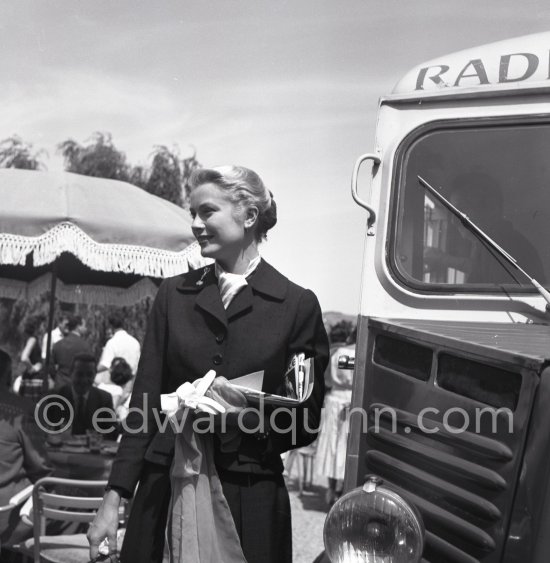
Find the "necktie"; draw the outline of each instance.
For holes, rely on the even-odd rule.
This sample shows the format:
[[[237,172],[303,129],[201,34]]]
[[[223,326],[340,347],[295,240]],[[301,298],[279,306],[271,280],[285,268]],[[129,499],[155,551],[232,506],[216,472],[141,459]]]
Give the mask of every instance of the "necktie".
[[[72,434],[86,434],[85,408],[85,400],[84,395],[78,395],[76,402],[76,412],[75,412],[73,425]]]
[[[247,284],[246,278],[256,269],[261,259],[259,255],[252,260],[244,274],[235,274],[226,272],[216,262],[215,269],[218,280],[218,285],[224,309],[227,309],[233,299]]]

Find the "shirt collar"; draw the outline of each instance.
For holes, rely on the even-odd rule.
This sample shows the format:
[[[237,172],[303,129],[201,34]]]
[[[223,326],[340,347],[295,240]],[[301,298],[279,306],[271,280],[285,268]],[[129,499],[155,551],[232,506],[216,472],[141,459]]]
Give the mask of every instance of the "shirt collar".
[[[253,290],[279,300],[284,300],[290,281],[261,257],[256,268],[250,275],[247,281]],[[196,270],[191,270],[185,274],[179,276],[176,286],[178,290],[185,292],[199,292],[212,284],[217,285],[214,265],[210,265]]]
[[[260,263],[262,257],[258,254],[257,256],[250,261],[248,266],[244,274],[235,274],[226,272],[220,264],[216,262],[215,265],[215,273],[217,278],[219,279],[221,275],[226,274],[224,275],[237,276],[241,276],[246,279],[254,272]]]

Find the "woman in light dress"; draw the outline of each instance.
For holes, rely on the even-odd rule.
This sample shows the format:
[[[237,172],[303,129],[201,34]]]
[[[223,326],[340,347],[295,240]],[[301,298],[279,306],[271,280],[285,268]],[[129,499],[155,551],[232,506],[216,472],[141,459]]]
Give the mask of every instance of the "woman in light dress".
[[[349,419],[348,415],[351,402],[353,375],[353,369],[342,369],[338,367],[338,361],[341,356],[355,357],[355,350],[356,330],[354,329],[346,345],[338,348],[332,353],[330,361],[330,378],[331,390],[326,394],[321,429],[317,444],[315,463],[316,472],[320,475],[328,478],[328,485],[325,500],[331,506],[340,495],[342,491],[345,468],[347,441],[349,430]]]

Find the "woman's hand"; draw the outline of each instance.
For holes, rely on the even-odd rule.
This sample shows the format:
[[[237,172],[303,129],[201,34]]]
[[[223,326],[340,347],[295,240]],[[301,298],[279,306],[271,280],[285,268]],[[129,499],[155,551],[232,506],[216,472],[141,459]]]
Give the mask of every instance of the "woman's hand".
[[[226,412],[222,414],[212,415],[204,415],[212,418],[216,430],[228,427],[234,427],[238,426],[238,418],[241,411],[247,407],[247,398],[237,389],[223,376],[216,377],[205,395],[219,403],[226,408]]]
[[[105,494],[103,502],[98,511],[94,520],[91,524],[88,531],[87,536],[90,546],[90,559],[94,560],[98,555],[99,546],[104,539],[108,538],[109,554],[113,554],[117,552],[117,533],[119,518],[119,510],[121,499],[120,494],[114,490],[110,490]]]
[[[219,376],[214,379],[212,384],[206,393],[206,395],[217,401],[229,410],[233,408],[241,410],[247,406],[247,400],[243,393],[235,387],[223,376]]]

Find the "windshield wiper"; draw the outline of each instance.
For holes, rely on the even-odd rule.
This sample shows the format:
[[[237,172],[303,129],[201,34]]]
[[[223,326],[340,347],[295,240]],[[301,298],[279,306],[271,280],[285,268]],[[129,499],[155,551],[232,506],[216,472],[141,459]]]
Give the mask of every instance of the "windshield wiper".
[[[464,226],[473,233],[476,237],[495,251],[510,264],[525,276],[536,289],[546,302],[546,310],[550,312],[550,293],[536,280],[532,277],[518,264],[517,260],[513,257],[492,239],[465,214],[456,207],[419,175],[418,176],[419,183],[423,187],[459,219]]]

